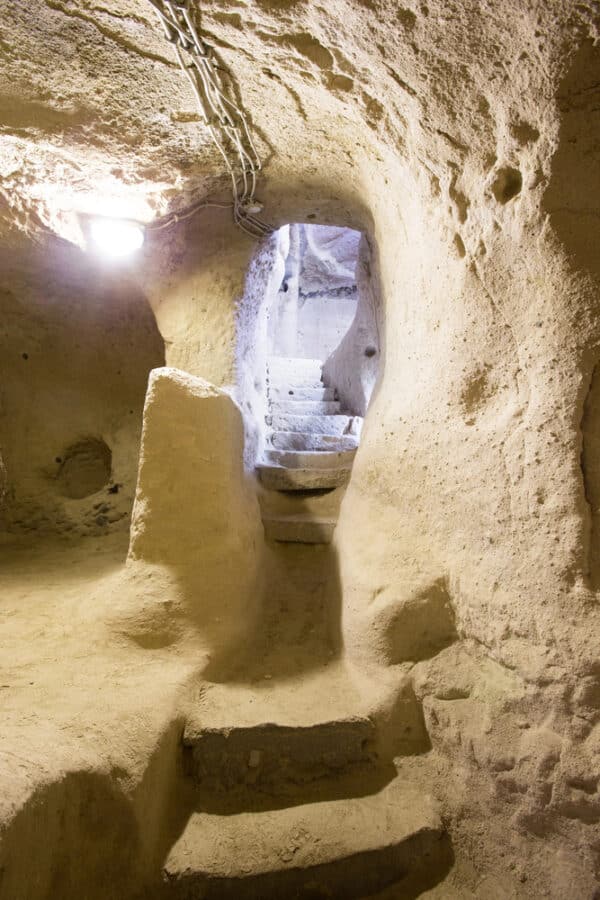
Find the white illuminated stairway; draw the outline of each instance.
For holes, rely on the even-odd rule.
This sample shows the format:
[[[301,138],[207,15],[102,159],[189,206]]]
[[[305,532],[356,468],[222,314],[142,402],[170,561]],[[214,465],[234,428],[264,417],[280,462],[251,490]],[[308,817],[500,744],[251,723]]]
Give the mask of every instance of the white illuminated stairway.
[[[271,356],[267,363],[269,409],[266,421],[268,428],[267,447],[264,460],[256,467],[263,486],[269,490],[284,492],[298,492],[331,490],[345,485],[349,479],[353,460],[358,445],[362,418],[342,413],[333,389],[324,386],[321,380],[321,361],[316,359],[290,358]],[[296,513],[263,517],[266,536],[280,542],[327,543],[331,540],[336,518],[315,516],[298,495]]]

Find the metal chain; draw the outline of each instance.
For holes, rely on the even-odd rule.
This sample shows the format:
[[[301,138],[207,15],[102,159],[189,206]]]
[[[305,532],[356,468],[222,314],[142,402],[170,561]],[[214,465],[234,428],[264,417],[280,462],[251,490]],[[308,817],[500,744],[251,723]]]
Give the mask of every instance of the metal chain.
[[[190,10],[190,0],[148,0],[157,14],[169,42],[173,44],[177,60],[195,95],[201,115],[222,158],[231,180],[233,201],[232,205],[234,222],[251,236],[261,237],[272,233],[273,227],[261,221],[256,215],[262,211],[262,205],[255,197],[257,178],[262,166],[245,114],[226,89],[220,73],[223,69],[215,60],[212,48],[199,33]],[[198,209],[211,204],[200,204],[187,213],[170,218],[162,227],[187,217]]]

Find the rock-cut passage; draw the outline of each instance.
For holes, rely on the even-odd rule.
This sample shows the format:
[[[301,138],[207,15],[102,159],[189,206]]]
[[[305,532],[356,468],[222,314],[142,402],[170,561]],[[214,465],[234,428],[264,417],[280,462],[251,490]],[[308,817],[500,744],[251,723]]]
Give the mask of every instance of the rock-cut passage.
[[[346,336],[353,327],[360,305],[360,295],[356,274],[360,234],[349,229],[304,225],[291,225],[285,237],[285,271],[277,295],[270,299],[266,368],[266,409],[263,454],[257,465],[260,481],[266,491],[288,493],[287,502],[263,502],[263,520],[267,538],[283,542],[327,543],[331,541],[337,518],[337,503],[319,498],[346,485],[350,477],[363,419],[331,373],[340,371],[340,364],[332,369],[329,362],[343,353],[343,367],[358,381],[365,356]]]

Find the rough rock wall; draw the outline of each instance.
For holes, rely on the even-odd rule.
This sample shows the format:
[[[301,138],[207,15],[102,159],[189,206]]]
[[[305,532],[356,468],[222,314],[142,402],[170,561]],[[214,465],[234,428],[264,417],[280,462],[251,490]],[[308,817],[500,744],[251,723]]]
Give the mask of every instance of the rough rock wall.
[[[342,228],[305,225],[302,230],[302,265],[300,275],[302,292],[307,293],[329,290],[342,287],[353,287],[356,283],[355,271],[360,237],[358,233]]]
[[[7,489],[7,481],[6,470],[2,459],[0,456],[0,510],[2,510],[4,505]]]
[[[507,866],[493,848],[494,821],[525,862],[516,891],[523,897],[592,897],[598,881],[600,678],[597,662],[597,484],[598,242],[598,4],[594,2],[446,3],[337,2],[323,7],[311,2],[257,0],[234,7],[224,1],[203,3],[203,25],[236,73],[267,159],[262,195],[272,222],[315,221],[364,229],[375,245],[385,324],[383,376],[372,404],[338,528],[337,547],[344,592],[343,625],[347,652],[378,665],[410,656],[434,749],[462,782],[447,799],[456,847],[468,847],[483,869]],[[199,127],[191,99],[142,0],[105,3],[101,9],[69,1],[19,5],[0,0],[9,27],[1,104],[2,221],[38,234],[40,221],[69,235],[67,208],[102,190],[154,211],[221,186],[219,161]],[[155,236],[137,276],[154,287],[151,297],[170,362],[220,385],[234,380],[235,308],[253,245],[230,228],[226,212],[206,210],[185,226]],[[415,612],[441,606],[451,611],[457,640],[429,662],[398,644],[403,622]]]
[[[4,525],[11,530],[59,532],[65,534],[100,533],[117,528],[128,528],[136,481],[142,408],[149,369],[163,361],[163,345],[147,300],[123,274],[92,265],[77,249],[54,244],[48,257],[19,243],[3,252],[0,264],[0,310],[4,327],[0,335],[0,440],[6,473],[6,496],[3,512]]]
[[[250,626],[256,599],[256,580],[262,542],[262,533],[257,500],[246,479],[243,466],[243,425],[240,413],[230,396],[202,380],[173,368],[154,369],[150,376],[145,406],[138,479],[130,533],[129,561],[132,566],[137,561],[163,568],[186,585],[187,615],[199,628],[214,653],[226,654],[226,643]]]
[[[286,256],[289,249],[289,228],[280,230],[254,254],[245,279],[244,294],[238,305],[235,325],[237,346],[236,361],[236,396],[244,414],[246,433],[244,452],[247,467],[252,470],[256,460],[262,453],[264,442],[264,420],[267,413],[266,371],[269,339],[268,335],[270,320],[279,298],[278,290],[285,271]]]
[[[381,293],[369,243],[364,236],[359,246],[359,256],[356,268],[358,299],[355,316],[347,332],[340,343],[326,360],[323,369],[324,383],[335,387],[344,409],[364,417],[379,373],[381,338],[384,326],[381,307]]]
[[[154,312],[158,328],[164,341],[167,364],[184,370],[219,386],[234,384],[236,379],[236,305],[243,295],[246,273],[255,245],[244,233],[231,227],[229,213],[212,210],[209,216],[203,213],[179,228],[151,234],[134,270]]]
[[[599,728],[597,645],[599,622],[598,598],[589,579],[590,517],[585,497],[594,505],[594,446],[591,438],[581,461],[581,420],[598,344],[598,279],[590,260],[589,191],[569,191],[563,158],[572,108],[588,97],[588,123],[593,122],[594,67],[588,68],[567,100],[563,91],[589,50],[583,45],[556,86],[556,99],[534,113],[527,96],[512,99],[513,109],[498,108],[487,126],[498,133],[487,155],[467,141],[449,147],[450,165],[434,174],[421,170],[413,182],[391,182],[388,191],[372,187],[382,206],[374,211],[386,320],[384,376],[371,408],[337,531],[345,600],[345,646],[363,658],[380,659],[383,647],[394,656],[395,626],[412,604],[445,580],[460,636],[486,648],[489,658],[517,676],[517,695],[480,702],[472,685],[465,687],[455,673],[423,700],[434,712],[426,718],[434,745],[461,759],[488,795],[489,815],[507,816],[519,835],[543,837],[548,858],[560,847],[566,872],[580,867],[586,878],[573,891],[591,896],[599,873],[595,847],[600,810],[597,773]],[[598,119],[593,139],[584,144],[587,166],[575,165],[570,177],[584,180],[598,149]],[[594,382],[583,433],[593,437]],[[488,718],[478,747],[471,727],[484,716]],[[532,896],[559,896],[537,882]],[[389,221],[402,221],[405,227],[389,230]]]

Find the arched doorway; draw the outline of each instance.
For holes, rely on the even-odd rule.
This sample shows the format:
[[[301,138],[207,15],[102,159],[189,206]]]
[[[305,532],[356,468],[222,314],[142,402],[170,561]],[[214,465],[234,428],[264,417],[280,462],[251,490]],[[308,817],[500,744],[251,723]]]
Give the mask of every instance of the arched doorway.
[[[264,491],[262,501],[265,530],[268,539],[309,543],[329,543],[335,526],[341,491],[348,482],[360,438],[362,423],[377,376],[379,359],[379,343],[375,300],[371,283],[370,248],[362,233],[348,228],[307,224],[292,224],[281,227],[275,236],[280,277],[273,282],[266,303],[264,374],[265,398],[261,446],[256,468]]]

